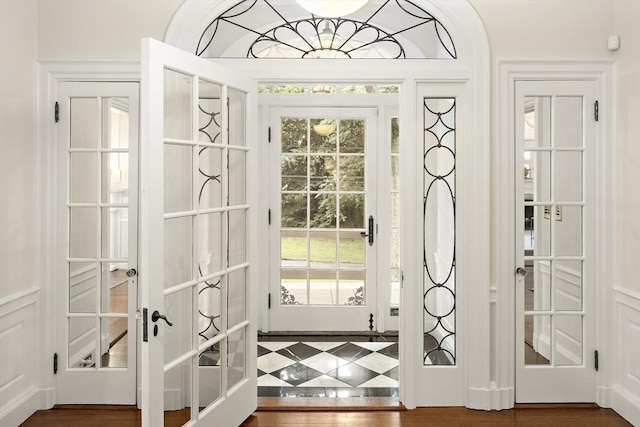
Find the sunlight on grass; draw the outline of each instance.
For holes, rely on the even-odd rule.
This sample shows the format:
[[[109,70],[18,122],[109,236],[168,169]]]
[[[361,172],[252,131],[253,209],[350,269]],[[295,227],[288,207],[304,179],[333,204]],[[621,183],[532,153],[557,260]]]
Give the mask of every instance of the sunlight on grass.
[[[351,264],[364,265],[365,251],[364,240],[360,238],[355,238],[351,239],[341,239],[339,247],[340,257],[341,264]],[[307,239],[302,237],[281,237],[281,259],[284,260],[305,262],[307,259]],[[336,240],[328,238],[312,238],[311,243],[311,257],[310,262],[331,263],[336,263]]]

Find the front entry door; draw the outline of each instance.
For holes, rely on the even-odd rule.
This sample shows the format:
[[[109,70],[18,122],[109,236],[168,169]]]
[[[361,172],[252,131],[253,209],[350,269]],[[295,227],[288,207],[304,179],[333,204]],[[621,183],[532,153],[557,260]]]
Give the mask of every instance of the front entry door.
[[[154,40],[145,39],[143,43],[141,181],[141,266],[140,279],[142,290],[142,420],[145,427],[160,427],[167,424],[238,426],[257,408],[256,364],[257,334],[255,325],[256,309],[251,303],[255,273],[250,263],[255,223],[248,203],[254,196],[252,186],[247,185],[247,171],[256,167],[249,148],[253,143],[252,128],[246,125],[255,120],[256,100],[249,92],[255,84],[238,73]]]
[[[516,86],[515,133],[516,242],[516,402],[595,402],[595,354],[594,267],[595,147],[596,123],[594,115],[594,82],[517,81]]]
[[[59,251],[57,299],[57,345],[56,404],[134,404],[136,400],[136,322],[135,315],[137,300],[137,205],[139,84],[132,82],[62,82],[59,86],[59,195]]]
[[[272,264],[270,312],[270,331],[365,331],[373,328],[376,305],[376,268],[377,216],[375,211],[376,179],[376,150],[375,135],[377,110],[372,108],[274,108],[271,114],[272,143],[270,165],[277,165],[271,175],[271,226]]]

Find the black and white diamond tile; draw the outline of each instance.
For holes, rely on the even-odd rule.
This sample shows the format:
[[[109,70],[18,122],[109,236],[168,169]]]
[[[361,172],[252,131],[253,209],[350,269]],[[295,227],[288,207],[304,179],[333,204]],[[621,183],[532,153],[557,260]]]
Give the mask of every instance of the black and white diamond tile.
[[[398,390],[398,354],[396,342],[332,342],[328,341],[298,342],[260,341],[258,347],[258,386],[266,388],[280,387],[282,389],[294,387],[311,391],[316,389],[328,394],[330,390],[343,390],[351,388],[365,388],[376,389],[383,393],[383,389]]]

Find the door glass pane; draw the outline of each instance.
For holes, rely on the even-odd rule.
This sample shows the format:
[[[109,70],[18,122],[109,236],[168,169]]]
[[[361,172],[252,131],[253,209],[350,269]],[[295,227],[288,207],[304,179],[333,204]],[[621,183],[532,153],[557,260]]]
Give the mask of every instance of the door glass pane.
[[[281,282],[280,305],[295,305],[306,304],[308,303],[307,292],[307,270],[301,270],[281,269]]]
[[[525,217],[524,221],[525,229],[525,255],[546,256],[551,256],[551,214],[552,206],[545,206],[525,207]],[[529,215],[533,212],[533,217]]]
[[[232,149],[229,149],[229,162],[228,166],[229,176],[228,188],[229,206],[242,205],[246,204],[246,152]]]
[[[318,119],[313,117],[310,121],[311,128],[310,135],[310,145],[309,143],[310,152],[315,153],[335,153],[337,144],[335,131],[336,131],[336,119],[326,118]]]
[[[551,122],[551,97],[545,96],[539,97],[529,97],[525,98],[524,105],[525,110],[524,119],[524,136],[525,146],[530,146],[544,148],[551,147]]]
[[[550,348],[551,344],[550,323],[551,316],[545,315],[524,315],[524,351],[525,365],[550,365]]]
[[[551,202],[551,151],[524,151],[524,165],[523,178],[524,200],[534,202]]]
[[[554,164],[554,196],[556,202],[582,202],[582,152],[576,151],[561,151],[555,153]]]
[[[101,103],[100,98],[96,97],[86,98],[79,98],[78,97],[70,99],[70,148],[91,148],[96,149],[101,146],[100,142],[102,137],[101,116]]]
[[[365,191],[365,156],[339,156],[340,162],[339,167],[340,173],[340,190],[345,191]]]
[[[350,119],[346,120],[344,119],[339,121],[340,147],[340,153],[359,153],[364,154],[365,150],[365,120],[361,119]]]
[[[96,153],[77,153],[71,153],[70,168],[70,203],[96,203],[98,200],[98,166]]]
[[[130,125],[129,102],[129,98],[103,98],[103,107],[108,113],[108,138],[103,138],[103,148],[120,149],[128,149],[130,145],[129,136]]]
[[[544,311],[551,310],[551,289],[553,280],[552,277],[552,261],[526,261],[527,276],[525,276],[524,311]]]
[[[102,215],[102,219],[101,223],[102,229],[101,251],[104,258],[126,258],[128,245],[128,216],[129,208],[119,208],[111,207],[101,209]]]
[[[221,103],[222,89],[220,85],[200,79],[199,83],[198,110],[198,120],[199,142],[218,144],[222,143],[221,127],[222,101]]]
[[[127,317],[107,317],[101,319],[102,333],[107,335],[103,337],[103,346],[101,354],[100,364],[101,368],[126,368],[128,365],[128,342]]]
[[[227,389],[230,389],[246,377],[247,373],[246,371],[247,363],[246,364],[247,351],[246,328],[229,335],[227,341]]]
[[[193,278],[192,273],[193,266],[192,261],[192,218],[190,217],[166,219],[164,222],[164,276],[165,280],[164,289],[189,281]]]
[[[102,155],[102,203],[128,203],[129,175],[129,153],[106,153]]]
[[[583,208],[580,206],[569,206],[555,205],[555,209],[553,213],[554,223],[555,224],[554,235],[555,254],[558,256],[583,256],[582,248],[583,224],[582,212]]]
[[[307,119],[291,118],[282,118],[281,123],[281,149],[282,153],[306,153],[308,150],[307,138],[308,136]]]
[[[245,124],[246,116],[246,94],[229,86],[228,91],[229,125],[229,145],[242,146],[246,146],[246,128]]]
[[[69,256],[72,258],[95,258],[97,255],[98,232],[97,209],[90,207],[70,207],[70,241]]]
[[[193,208],[192,201],[193,160],[192,155],[193,148],[189,146],[166,144],[164,146],[164,203],[165,213],[169,213],[185,211],[189,211]]]
[[[70,313],[96,313],[96,293],[98,288],[97,281],[96,262],[69,262],[69,307],[68,309]]]
[[[281,189],[284,191],[298,191],[307,189],[307,166],[308,158],[307,156],[293,155],[282,155],[281,162],[281,169],[282,173],[281,180]],[[321,158],[313,157],[316,159],[323,159]]]
[[[554,292],[554,309],[564,311],[581,311],[583,308],[583,261],[559,260],[555,262],[556,266],[554,280],[555,291]]]
[[[222,241],[223,232],[222,213],[217,212],[209,214],[201,214],[197,216],[198,226],[198,244],[199,248],[198,255],[198,272],[200,277],[205,277],[214,273],[219,272],[223,269],[223,259],[226,263],[226,255],[224,252],[226,248],[223,248]]]
[[[101,298],[101,313],[128,313],[128,279],[126,275],[126,269],[122,267],[121,263],[113,263],[108,262],[102,263]]]
[[[165,138],[188,140],[192,139],[192,100],[193,98],[192,77],[172,70],[165,69],[164,76],[164,134]]]
[[[307,203],[308,195],[303,193],[294,193],[292,194],[282,194],[281,199],[281,228],[307,228]]]
[[[575,148],[584,147],[582,134],[583,126],[583,101],[582,97],[576,96],[557,96],[555,98],[553,114],[555,126],[554,127],[554,147],[570,147]]]
[[[314,268],[331,267],[335,268],[337,260],[337,249],[336,232],[311,232],[309,236],[309,247],[310,255],[309,257],[310,267]]]
[[[74,317],[68,319],[69,344],[68,349],[68,368],[91,369],[95,369],[98,354],[97,339],[98,326],[96,317]]]
[[[424,347],[423,360],[425,365],[454,365],[456,357],[456,338],[455,295],[456,291],[455,270],[455,208],[456,102],[456,98],[424,98],[423,109],[423,150],[424,156],[423,189],[424,210],[423,215],[423,256],[424,260],[423,277],[423,339]]]
[[[246,252],[246,210],[234,210],[228,212],[228,231],[229,235],[228,248],[228,259],[229,267],[243,263],[247,261]]]
[[[310,207],[309,211],[310,223],[311,228],[324,228],[331,229],[336,228],[336,196],[333,194],[310,194]]]
[[[223,277],[213,277],[199,284],[198,299],[198,329],[199,343],[201,344],[218,335],[222,329],[222,320],[221,316],[222,310],[222,291],[223,283],[226,279]],[[211,358],[212,354],[207,351],[200,357]],[[200,364],[206,363],[201,360]]]
[[[340,227],[343,228],[365,229],[365,194],[345,194],[340,196],[340,203],[338,215],[340,219]]]
[[[310,299],[309,304],[316,305],[335,305],[337,302],[337,274],[336,270],[309,270],[309,289]]]
[[[201,147],[198,151],[198,205],[200,209],[217,208],[223,206],[222,193],[222,163],[223,149],[216,147]]]
[[[191,357],[172,369],[164,373],[164,384],[166,390],[174,390],[178,395],[185,396],[181,399],[175,399],[171,401],[165,398],[164,419],[164,426],[182,426],[191,421],[191,417],[190,398],[187,397],[191,395],[192,381],[192,369],[193,363]]]
[[[242,269],[229,273],[228,278],[228,300],[227,304],[228,324],[227,328],[231,328],[239,323],[243,322],[247,318],[246,307],[246,273],[245,269]]]
[[[359,232],[340,231],[339,238],[339,262],[342,267],[356,268],[359,267],[361,268],[365,266],[366,244],[366,240],[361,236]]]
[[[366,277],[366,270],[351,271],[341,270],[339,273],[338,305],[348,305],[361,306],[366,305],[365,285]]]
[[[335,191],[336,187],[337,165],[335,156],[318,156],[314,155],[310,157],[310,172],[309,177],[310,189],[313,191]],[[304,171],[305,177],[305,184],[306,182],[306,167]]]
[[[199,407],[201,412],[210,405],[218,400],[222,396],[221,389],[221,382],[220,349],[219,351],[220,343],[216,343],[200,353],[198,373],[199,381]]]
[[[299,231],[283,230],[281,233],[281,241],[280,245],[281,251],[281,266],[286,267],[305,267],[308,265],[307,250],[307,231]]]
[[[582,345],[583,339],[583,315],[554,315],[555,338],[554,349],[554,361],[557,366],[571,366],[582,365],[583,361],[582,355],[583,351]]]

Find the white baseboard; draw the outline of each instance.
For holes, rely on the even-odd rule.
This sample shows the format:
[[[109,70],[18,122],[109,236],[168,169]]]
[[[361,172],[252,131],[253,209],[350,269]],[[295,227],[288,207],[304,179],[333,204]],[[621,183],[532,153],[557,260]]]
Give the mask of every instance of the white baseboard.
[[[614,410],[628,421],[635,426],[640,426],[640,401],[636,396],[616,384],[612,389],[611,400],[611,408]]]
[[[16,427],[20,425],[32,415],[39,410],[48,409],[52,408],[54,399],[53,394],[53,389],[39,390],[34,387],[27,390],[22,394],[18,396],[0,408],[0,425],[4,427]]]
[[[514,388],[509,387],[505,388],[493,388],[494,384],[492,384],[492,388],[488,389],[476,388],[469,388],[467,394],[467,408],[471,409],[486,410],[501,410],[513,408],[515,401],[515,393]]]

